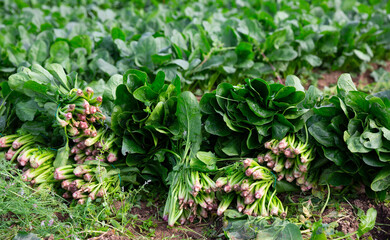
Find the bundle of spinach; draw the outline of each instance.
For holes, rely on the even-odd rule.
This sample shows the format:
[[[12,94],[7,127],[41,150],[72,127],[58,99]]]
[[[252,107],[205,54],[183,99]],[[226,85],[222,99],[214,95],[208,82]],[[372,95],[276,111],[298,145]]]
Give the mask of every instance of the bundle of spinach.
[[[390,186],[389,182],[390,172],[388,163],[390,159],[390,92],[386,91],[374,94],[367,94],[357,90],[349,74],[344,74],[340,76],[337,85],[337,95],[333,96],[321,96],[313,91],[310,92],[313,99],[320,98],[320,101],[314,104],[313,113],[315,114],[307,121],[309,128],[310,135],[314,138],[319,146],[319,152],[334,164],[324,172],[321,178],[323,182],[327,182],[335,186],[348,185],[352,184],[353,179],[362,181],[366,186],[370,186],[372,191],[386,191]]]
[[[262,147],[266,140],[270,138],[280,140],[290,132],[294,133],[300,130],[304,125],[303,115],[309,110],[297,106],[305,97],[305,92],[298,78],[294,76],[289,76],[286,81],[286,85],[275,83],[271,84],[261,79],[246,80],[246,84],[234,86],[228,83],[223,83],[219,84],[216,90],[211,93],[205,93],[201,100],[200,105],[203,114],[205,131],[210,135],[210,145],[214,146],[213,149],[219,156],[243,156],[247,155],[252,151]]]
[[[180,93],[180,81],[178,78],[170,84],[165,84],[165,76],[164,72],[158,72],[154,81],[150,82],[146,73],[136,70],[128,70],[123,77],[123,83],[116,88],[116,98],[111,119],[111,127],[116,135],[123,137],[121,153],[126,156],[126,161],[128,165],[138,167],[141,171],[141,177],[147,180],[163,180],[167,177],[168,171],[167,167],[164,163],[167,154],[172,148],[172,141],[177,140],[182,138],[178,118],[176,114],[178,105],[178,97]]]
[[[199,149],[202,141],[201,134],[201,116],[198,102],[192,92],[180,92],[180,79],[176,78],[171,84],[165,84],[165,76],[164,72],[158,72],[154,80],[150,82],[146,73],[136,70],[128,70],[124,76],[124,84],[117,86],[115,105],[110,125],[116,134],[123,136],[122,149],[122,154],[126,155],[126,165],[139,168],[141,177],[146,180],[156,180],[160,182],[167,180],[170,187],[164,213],[166,219],[171,226],[180,218],[186,219],[191,217],[188,212],[184,213],[178,201],[192,200],[191,206],[195,207],[201,200],[195,197],[202,187],[199,183],[199,171],[190,168],[191,163]],[[195,194],[191,199],[184,199],[184,195],[189,196],[190,190]],[[171,170],[168,176],[168,169]],[[207,180],[212,181],[205,176]]]
[[[72,89],[78,86],[77,73],[72,73],[67,75],[61,65],[57,64],[48,64],[45,68],[38,64],[33,64],[31,69],[23,67],[16,73],[10,76],[7,82],[10,90],[18,97],[11,98],[9,104],[15,105],[15,112],[18,119],[16,127],[24,130],[34,135],[41,135],[48,138],[47,140],[53,140],[53,142],[61,142],[61,139],[55,137],[63,135],[61,128],[52,127],[58,125],[56,118],[56,113],[60,105],[72,97],[69,93]],[[54,132],[56,134],[50,134]]]

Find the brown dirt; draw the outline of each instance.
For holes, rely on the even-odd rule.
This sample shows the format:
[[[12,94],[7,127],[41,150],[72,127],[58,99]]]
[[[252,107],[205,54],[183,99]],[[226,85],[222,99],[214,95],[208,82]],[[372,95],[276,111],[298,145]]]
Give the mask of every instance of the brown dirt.
[[[9,212],[6,214],[1,216],[1,217],[3,220],[4,221],[10,221],[12,219],[17,219],[17,214],[16,216],[13,212]]]
[[[139,227],[133,227],[129,226],[128,228],[136,237],[132,238],[124,237],[112,230],[89,240],[118,240],[141,239],[150,239],[154,240],[161,239],[170,239],[174,240],[185,239],[214,239],[206,236],[205,232],[213,226],[216,226],[211,230],[218,234],[223,232],[221,218],[213,219],[200,223],[188,224],[171,228],[167,226],[166,222],[159,220],[157,207],[147,207],[145,202],[141,202],[140,208],[135,207],[131,210],[131,214],[137,215],[139,220],[137,224],[143,224],[141,222],[151,218],[153,222],[154,235],[149,237],[142,233]],[[349,200],[349,203],[343,201],[337,208],[333,207],[327,208],[323,214],[323,223],[337,222],[339,226],[335,229],[346,234],[355,232],[359,226],[359,221],[356,213],[358,208],[362,209],[365,213],[370,208],[375,208],[377,212],[376,226],[370,232],[365,234],[361,239],[385,240],[390,238],[390,204],[384,203],[377,203],[373,200],[369,199],[363,194],[354,199]],[[299,200],[299,196],[290,196],[294,202]],[[356,239],[356,236],[352,236],[351,239]]]
[[[352,79],[357,86],[364,86],[370,84],[374,82],[374,80],[370,75],[374,69],[375,70],[376,70],[381,67],[390,72],[390,60],[388,63],[387,61],[385,66],[381,66],[375,63],[371,64],[373,70],[366,70],[365,72],[353,77]],[[341,71],[333,71],[335,72],[327,73],[323,73],[318,81],[318,89],[322,89],[327,86],[334,86],[337,82],[337,80],[341,74],[345,73]],[[310,85],[308,84],[309,85],[305,87],[307,87]]]
[[[58,220],[62,222],[68,219],[69,218],[69,214],[65,214],[57,212],[53,213],[57,216]]]
[[[327,86],[332,86],[336,84],[339,77],[343,72],[339,71],[333,71],[335,72],[327,73],[322,74],[321,79],[318,80],[317,85],[319,89],[322,89]]]
[[[368,209],[373,207],[377,210],[377,214],[376,225],[372,231],[367,234],[370,235],[375,239],[381,240],[390,239],[390,204],[388,203],[376,203],[372,200],[368,199],[365,195],[361,195],[360,198],[351,201],[351,204],[365,211],[365,213]]]
[[[374,208],[377,210],[377,214],[376,225],[373,230],[363,235],[363,239],[370,239],[370,237],[375,240],[381,240],[390,239],[390,205],[385,203],[375,203],[374,200],[368,199],[366,195],[361,195],[357,198],[349,201],[351,203],[341,203],[339,207],[340,210],[338,211],[334,208],[329,208],[324,212],[323,216],[323,223],[330,223],[336,221],[339,225],[337,228],[338,231],[342,231],[344,234],[353,233],[358,229],[359,225],[359,221],[357,216],[355,207],[362,209],[365,213],[370,208]],[[356,235],[351,238],[356,240]]]
[[[330,208],[325,211],[323,215],[324,216],[322,222],[325,223],[337,222],[340,225],[335,229],[342,232],[345,234],[353,233],[357,230],[359,226],[359,222],[353,208],[348,204],[347,203],[344,203],[340,204],[340,209],[341,210],[337,211],[333,208]],[[356,237],[352,235],[352,239],[356,239]]]

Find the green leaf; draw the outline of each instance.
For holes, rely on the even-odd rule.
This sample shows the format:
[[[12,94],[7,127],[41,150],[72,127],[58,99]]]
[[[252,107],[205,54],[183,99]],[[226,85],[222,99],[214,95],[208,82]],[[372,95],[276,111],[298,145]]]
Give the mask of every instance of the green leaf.
[[[254,79],[250,80],[246,80],[247,83],[250,88],[251,92],[255,93],[257,95],[254,95],[255,98],[259,97],[260,101],[265,105],[267,104],[267,101],[270,94],[270,87],[268,83],[262,79]]]
[[[327,240],[326,231],[325,233],[324,227],[322,223],[322,222],[321,218],[320,220],[314,223],[313,224],[312,229],[313,227],[312,234],[310,240]]]
[[[99,69],[103,72],[111,76],[118,73],[118,69],[113,65],[101,58],[99,58],[96,63]]]
[[[25,232],[23,231],[19,231],[15,237],[14,236],[13,240],[40,240],[43,238],[39,238],[36,234],[32,233]]]
[[[280,239],[291,240],[303,240],[300,230],[298,226],[292,223],[289,223],[281,226],[279,226],[275,224],[275,229],[271,229],[263,230],[258,232],[257,235],[256,239],[259,240],[267,239],[268,235],[270,238],[269,237],[268,239],[276,240]]]
[[[67,77],[65,73],[64,69],[60,64],[54,63],[52,64],[48,64],[46,67],[47,71],[48,71],[53,75],[55,79],[59,81],[61,85],[67,88],[68,88],[69,91],[71,87],[70,86],[67,80]]]
[[[372,149],[377,149],[382,147],[382,132],[376,132],[364,131],[360,137],[360,141],[364,146],[364,147]]]
[[[219,136],[228,136],[230,133],[231,135],[231,130],[225,125],[227,124],[221,124],[223,121],[223,117],[219,116],[221,115],[214,114],[210,114],[204,123],[205,125],[205,130],[209,133]]]
[[[322,96],[322,92],[317,88],[313,86],[310,86],[306,93],[305,98],[305,99],[303,102],[303,106],[306,108],[313,108],[317,102],[319,102],[320,97]]]
[[[364,234],[370,231],[374,228],[377,215],[377,211],[373,208],[369,208],[366,213],[365,215],[363,211],[358,211],[359,220],[360,220],[357,236],[360,237]]]
[[[335,165],[322,171],[319,181],[319,184],[322,185],[330,184],[334,186],[347,186],[351,184],[352,182],[352,177],[341,170],[336,166]]]
[[[296,184],[287,182],[288,181],[276,181],[276,190],[278,193],[289,192],[293,192],[300,191]]]
[[[249,107],[252,111],[253,113],[259,117],[263,118],[267,118],[271,117],[276,114],[275,113],[274,111],[271,111],[263,108],[257,103],[249,99],[246,100],[246,101]]]
[[[105,86],[104,93],[104,98],[108,98],[109,100],[114,101],[116,98],[116,90],[119,85],[122,84],[123,80],[123,76],[118,74],[114,74],[116,75],[111,76],[109,80],[107,82]]]
[[[346,142],[349,150],[353,153],[367,153],[372,150],[367,148],[361,143],[360,139],[361,137],[359,132],[354,132],[356,133],[349,137]]]
[[[374,179],[371,184],[371,189],[374,191],[379,191],[388,190],[388,189],[390,186],[390,167],[384,167],[386,168],[382,168],[382,170],[378,173]]]
[[[8,60],[13,64],[13,66],[18,67],[23,63],[21,62],[25,61],[26,55],[26,53],[24,49],[21,49],[15,46],[10,45],[7,49]]]
[[[139,67],[146,67],[150,69],[154,69],[154,65],[152,59],[152,55],[156,54],[157,52],[157,47],[155,39],[151,36],[150,37],[142,38],[139,40],[136,46],[135,59],[134,58],[135,64]]]
[[[143,86],[135,90],[133,94],[134,98],[140,101],[145,103],[151,101],[155,100],[158,96],[158,95],[159,94],[154,91],[148,86]]]
[[[211,166],[216,164],[217,160],[217,158],[214,153],[210,152],[199,151],[198,153],[197,151],[196,157],[201,161],[207,165]]]
[[[366,100],[367,94],[362,92],[356,91],[350,91],[345,97],[345,104],[353,109],[358,112],[369,112],[369,110],[370,106],[369,101]]]
[[[237,58],[241,61],[248,60],[246,59],[252,60],[254,56],[254,54],[252,50],[252,44],[245,42],[240,42],[237,46],[235,50],[237,55]]]
[[[30,80],[29,76],[24,72],[19,72],[15,74],[13,74],[8,78],[8,82],[9,86],[12,90],[15,90],[19,92],[23,92],[24,88],[24,83]]]
[[[303,58],[302,59],[309,63],[312,67],[319,67],[322,63],[322,59],[317,56],[310,54],[303,56]]]
[[[336,148],[328,148],[322,147],[323,151],[326,158],[333,162],[338,166],[343,166],[348,160],[347,156],[344,151],[341,150]]]
[[[48,89],[45,85],[37,83],[36,81],[26,81],[23,86],[26,90],[28,89],[33,91],[37,93],[43,94],[47,93]],[[26,94],[29,95],[31,94]]]
[[[141,154],[145,154],[146,152],[141,146],[132,139],[130,137],[126,136],[123,139],[121,152],[125,157],[128,153],[131,154],[137,153]]]
[[[119,28],[117,27],[115,27],[111,29],[111,36],[113,40],[118,39],[122,39],[120,40],[126,41],[126,36],[124,32]]]
[[[70,52],[68,43],[64,41],[57,41],[59,42],[55,42],[50,48],[50,52],[51,62],[56,63],[62,63],[66,61],[69,57],[69,54]]]
[[[371,152],[367,154],[364,154],[363,157],[363,162],[369,166],[374,167],[385,167],[387,164],[384,162],[380,161],[380,160],[377,153],[376,155],[376,152]]]
[[[308,128],[309,132],[315,139],[318,143],[326,147],[331,147],[335,146],[334,135],[334,133],[333,133],[327,129],[328,127],[327,123],[323,121],[321,121],[315,123]]]
[[[224,217],[232,219],[237,219],[245,217],[245,215],[241,213],[236,210],[232,209],[227,209],[224,213]]]
[[[159,92],[162,87],[164,86],[165,78],[165,73],[163,71],[159,71],[156,75],[155,79],[151,85],[151,89],[156,92]]]
[[[53,167],[56,168],[63,166],[68,165],[68,163],[70,151],[68,143],[65,143],[67,144],[59,149],[58,149],[56,157],[53,163]]]
[[[354,84],[350,75],[351,74],[342,74],[339,78],[337,84],[337,88],[338,94],[341,94],[341,96],[346,96],[344,95],[350,91],[357,91],[355,84]]]
[[[172,60],[170,63],[170,64],[174,64],[180,67],[184,70],[188,70],[189,66],[189,65],[188,61],[187,61],[180,59],[174,59],[176,60]]]
[[[181,157],[185,158],[189,152],[190,159],[193,158],[198,151],[200,147],[202,141],[201,128],[201,116],[200,111],[199,104],[195,96],[190,92],[182,92],[178,97],[177,103],[177,107],[176,116],[179,122],[180,126],[180,132],[182,135],[182,139],[186,141],[186,149]]]
[[[161,121],[163,117],[164,109],[164,102],[158,102],[155,106],[148,118],[145,122],[146,127],[148,125],[158,124],[163,121]]]
[[[290,127],[283,124],[277,121],[274,121],[272,127],[272,138],[275,139],[280,140],[285,137],[288,132],[290,129]]]
[[[288,75],[286,79],[285,85],[288,86],[290,86],[295,87],[296,91],[300,91],[305,92],[305,90],[301,83],[300,79],[294,75]]]
[[[32,63],[36,62],[40,64],[41,64],[46,60],[49,53],[47,44],[42,40],[39,40],[35,41],[31,47],[30,47],[28,55],[28,61]]]
[[[383,101],[383,100],[377,97],[372,97],[369,99],[370,105],[371,103],[370,113],[374,115],[381,123],[385,127],[388,129],[390,129],[390,111],[388,107],[387,108]]]
[[[82,48],[86,49],[88,54],[91,54],[92,48],[92,42],[89,36],[87,35],[78,35],[74,37],[70,40],[70,45],[73,49],[78,48]]]
[[[386,139],[390,141],[390,130],[386,128],[382,127],[383,128],[380,128],[383,133],[383,135]]]
[[[285,47],[287,48],[283,48],[277,49],[271,52],[272,53],[268,55],[269,60],[272,61],[291,61],[297,58],[298,54],[294,49],[290,47]]]
[[[37,112],[39,108],[37,104],[34,100],[28,100],[30,101],[20,102],[17,104],[16,105],[16,114],[21,121],[30,121],[34,120],[35,115]]]
[[[371,59],[372,58],[368,55],[359,50],[355,49],[354,51],[353,49],[354,54],[361,60],[367,62],[369,62]]]

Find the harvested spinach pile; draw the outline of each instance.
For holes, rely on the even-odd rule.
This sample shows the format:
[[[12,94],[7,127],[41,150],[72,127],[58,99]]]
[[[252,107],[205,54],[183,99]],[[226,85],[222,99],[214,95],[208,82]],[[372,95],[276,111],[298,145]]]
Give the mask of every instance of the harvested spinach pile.
[[[317,98],[320,100],[313,105],[313,116],[307,120],[310,134],[318,144],[318,152],[333,163],[331,167],[324,171],[322,179],[334,186],[345,186],[350,185],[357,181],[361,181],[370,189],[381,194],[385,194],[389,187],[389,175],[388,166],[390,147],[390,96],[389,91],[380,92],[375,94],[368,94],[357,90],[351,78],[348,74],[341,75],[337,84],[337,95],[331,96],[316,95],[312,90],[312,99]]]
[[[215,91],[206,94],[198,100],[193,93],[181,90],[181,82],[178,77],[172,82],[167,81],[165,72],[158,72],[153,80],[140,70],[128,70],[124,76],[115,75],[108,81],[113,88],[95,90],[84,83],[80,83],[76,73],[67,74],[59,64],[51,64],[44,67],[35,63],[31,68],[21,68],[19,72],[10,76],[6,90],[19,97],[6,102],[5,106],[17,105],[12,124],[20,130],[0,137],[0,146],[5,153],[4,161],[13,161],[20,170],[23,179],[33,187],[51,189],[70,201],[80,204],[112,196],[124,189],[134,189],[144,181],[153,183],[149,186],[167,190],[162,198],[165,203],[162,217],[171,226],[197,221],[236,210],[238,214],[262,217],[276,216],[284,218],[288,212],[279,197],[281,192],[321,190],[325,184],[337,188],[366,185],[368,195],[383,199],[388,189],[389,125],[390,96],[387,91],[371,95],[357,90],[348,74],[342,75],[338,82],[336,95],[328,96],[312,87],[306,92],[296,76],[288,76],[285,85],[267,82],[261,79],[252,79],[236,86],[226,83],[219,84]]]
[[[275,83],[271,84],[261,79],[246,80],[246,84],[234,86],[228,83],[219,84],[216,90],[211,93],[206,93],[202,98],[200,102],[201,109],[204,115],[205,130],[210,136],[214,151],[222,156],[244,156],[256,149],[259,149],[269,139],[273,139],[280,140],[289,133],[296,133],[303,127],[304,121],[302,117],[308,110],[297,105],[304,100],[305,96],[304,89],[297,78],[290,75],[286,81],[286,85]]]

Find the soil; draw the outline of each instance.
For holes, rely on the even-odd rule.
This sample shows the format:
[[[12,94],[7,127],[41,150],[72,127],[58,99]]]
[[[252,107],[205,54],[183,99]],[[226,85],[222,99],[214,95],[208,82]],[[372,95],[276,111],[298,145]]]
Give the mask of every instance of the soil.
[[[147,229],[142,229],[139,227],[128,226],[128,228],[135,236],[134,238],[130,238],[121,236],[113,230],[107,232],[97,237],[91,238],[88,240],[118,240],[141,239],[149,239],[153,240],[168,239],[174,240],[189,239],[213,239],[205,237],[205,231],[210,228],[211,225],[216,227],[212,230],[219,233],[222,232],[222,223],[221,219],[211,219],[207,222],[194,223],[181,226],[174,227],[172,228],[168,226],[166,222],[161,220],[158,216],[158,208],[154,207],[148,207],[145,202],[141,202],[140,207],[136,207],[132,208],[130,213],[137,216],[138,222],[141,226],[143,221],[150,219],[153,221],[153,225],[154,233],[149,236],[145,236],[148,234],[143,234],[142,231],[147,231]],[[119,201],[118,203],[114,203],[114,207],[118,209],[122,206]]]
[[[355,232],[359,226],[359,222],[358,218],[356,214],[357,210],[356,208],[362,209],[365,213],[370,208],[375,208],[377,211],[376,225],[375,225],[374,229],[362,236],[362,239],[385,240],[390,238],[390,205],[385,203],[375,203],[375,201],[371,199],[368,199],[366,195],[361,195],[357,198],[349,201],[349,203],[341,203],[338,211],[334,208],[329,208],[324,212],[323,216],[323,223],[337,222],[338,226],[335,230],[341,231],[346,234]],[[352,236],[351,239],[356,239],[356,236]]]
[[[359,199],[351,200],[351,204],[365,211],[365,212],[370,208],[374,207],[377,211],[376,225],[373,230],[368,233],[368,235],[371,235],[373,239],[381,240],[390,239],[390,204],[388,203],[376,203],[372,200],[368,199],[366,195],[361,195]]]
[[[69,214],[65,214],[57,212],[55,213],[54,213],[57,217],[59,221],[63,222],[64,221],[68,219],[69,218]]]
[[[160,220],[158,216],[158,209],[155,207],[147,207],[145,202],[141,202],[140,208],[135,207],[131,210],[131,214],[137,215],[139,220],[139,224],[148,219],[152,219],[153,223],[154,234],[150,236],[143,235],[139,228],[134,228],[130,226],[127,228],[138,237],[132,238],[124,237],[113,231],[109,231],[95,238],[90,238],[90,240],[118,240],[141,239],[153,239],[151,240],[166,239],[178,240],[181,239],[215,239],[215,237],[206,237],[206,232],[210,230],[214,232],[214,236],[220,235],[223,231],[221,218],[212,219],[207,222],[189,224],[172,228],[168,227],[166,222]],[[373,199],[369,199],[363,194],[354,199],[350,199],[349,202],[341,202],[337,208],[333,207],[327,208],[324,212],[322,222],[327,223],[337,222],[338,224],[335,230],[348,234],[357,231],[359,225],[359,221],[357,215],[357,208],[362,209],[365,213],[370,208],[375,208],[377,212],[376,224],[373,230],[363,235],[361,239],[383,240],[390,239],[390,204],[386,203],[376,203]],[[290,197],[294,202],[299,200],[300,195]],[[356,234],[350,238],[356,240]],[[223,237],[218,239],[224,239]]]
[[[390,62],[386,62],[386,66],[380,66],[376,64],[375,63],[371,64],[373,70],[367,70],[363,73],[356,76],[352,77],[353,82],[358,86],[364,86],[370,84],[374,82],[374,78],[369,75],[373,72],[372,71],[377,69],[381,67],[385,69],[386,71],[390,72]],[[325,73],[321,74],[321,78],[317,82],[319,90],[320,89],[324,89],[324,87],[329,86],[327,87],[333,86],[336,84],[338,79],[340,75],[344,73],[345,72],[339,71],[334,71],[330,73]],[[305,87],[307,87],[311,84],[307,84],[309,85]]]

